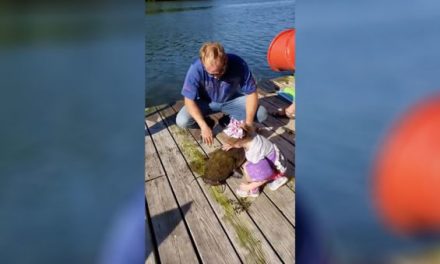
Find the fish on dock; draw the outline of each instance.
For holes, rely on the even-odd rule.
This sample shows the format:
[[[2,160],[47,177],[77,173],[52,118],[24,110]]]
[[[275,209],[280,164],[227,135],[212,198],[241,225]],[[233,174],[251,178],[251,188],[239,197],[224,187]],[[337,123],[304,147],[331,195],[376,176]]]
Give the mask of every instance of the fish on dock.
[[[235,170],[239,170],[240,166],[244,163],[245,159],[245,154],[243,149],[231,149],[227,151],[221,149],[217,149],[208,156],[210,157],[206,160],[204,174],[201,176],[204,182],[207,184],[215,186],[220,185],[225,183],[226,179],[233,175]]]

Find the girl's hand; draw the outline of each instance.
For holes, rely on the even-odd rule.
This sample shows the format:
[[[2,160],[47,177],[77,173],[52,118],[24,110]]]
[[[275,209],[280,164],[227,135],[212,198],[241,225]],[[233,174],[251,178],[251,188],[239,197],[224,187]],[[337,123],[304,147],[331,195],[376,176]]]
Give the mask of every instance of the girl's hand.
[[[222,147],[223,150],[227,151],[232,148],[234,148],[234,146],[230,144],[226,143],[222,146]]]

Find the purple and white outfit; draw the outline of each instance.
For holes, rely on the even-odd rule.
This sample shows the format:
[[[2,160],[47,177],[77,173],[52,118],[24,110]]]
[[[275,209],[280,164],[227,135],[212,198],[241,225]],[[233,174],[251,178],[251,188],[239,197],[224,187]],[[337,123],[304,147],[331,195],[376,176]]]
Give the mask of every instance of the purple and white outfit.
[[[271,180],[283,176],[286,171],[286,163],[285,158],[277,146],[266,138],[262,136],[257,134],[250,143],[249,149],[245,151],[245,154],[247,161],[245,165],[245,168],[248,174],[252,181],[258,181]]]
[[[256,134],[250,143],[249,148],[244,152],[247,160],[246,164],[244,165],[247,172],[252,181],[256,181],[273,180],[283,176],[286,171],[286,162],[284,157],[276,145],[263,136]],[[243,138],[244,134],[243,130],[240,126],[245,122],[236,120],[232,118],[230,123],[224,131],[226,135],[238,139]]]

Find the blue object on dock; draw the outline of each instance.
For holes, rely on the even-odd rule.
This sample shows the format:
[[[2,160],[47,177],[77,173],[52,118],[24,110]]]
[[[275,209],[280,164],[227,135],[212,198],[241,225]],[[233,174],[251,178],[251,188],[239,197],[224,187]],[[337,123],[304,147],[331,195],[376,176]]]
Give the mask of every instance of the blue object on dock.
[[[290,103],[294,103],[292,102],[296,99],[295,98],[292,94],[286,93],[282,91],[279,91],[278,90],[277,95],[286,100],[290,102]]]

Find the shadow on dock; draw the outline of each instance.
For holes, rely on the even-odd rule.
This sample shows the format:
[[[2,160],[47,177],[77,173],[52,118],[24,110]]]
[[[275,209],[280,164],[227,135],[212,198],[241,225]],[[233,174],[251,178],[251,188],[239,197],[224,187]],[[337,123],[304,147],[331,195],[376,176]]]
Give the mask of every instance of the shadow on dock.
[[[153,135],[158,132],[159,132],[167,127],[166,123],[175,123],[175,121],[177,113],[167,117],[159,122],[157,122],[156,123],[157,115],[158,113],[167,108],[172,106],[174,104],[169,104],[165,105],[162,105],[157,107],[153,107],[154,111],[149,112],[145,115],[145,119],[148,120],[156,122],[155,124],[153,126],[149,127],[145,124],[145,136],[149,135],[147,134]],[[147,128],[149,130],[149,134],[147,130]]]
[[[161,263],[158,260],[160,259],[158,249],[162,242],[165,241],[182,221],[192,205],[192,202],[187,203],[178,208],[166,211],[155,216],[151,216],[148,207],[148,202],[146,202],[147,215],[147,219],[150,218],[146,225],[146,254],[146,258],[151,258],[150,254],[153,253],[157,263]]]

